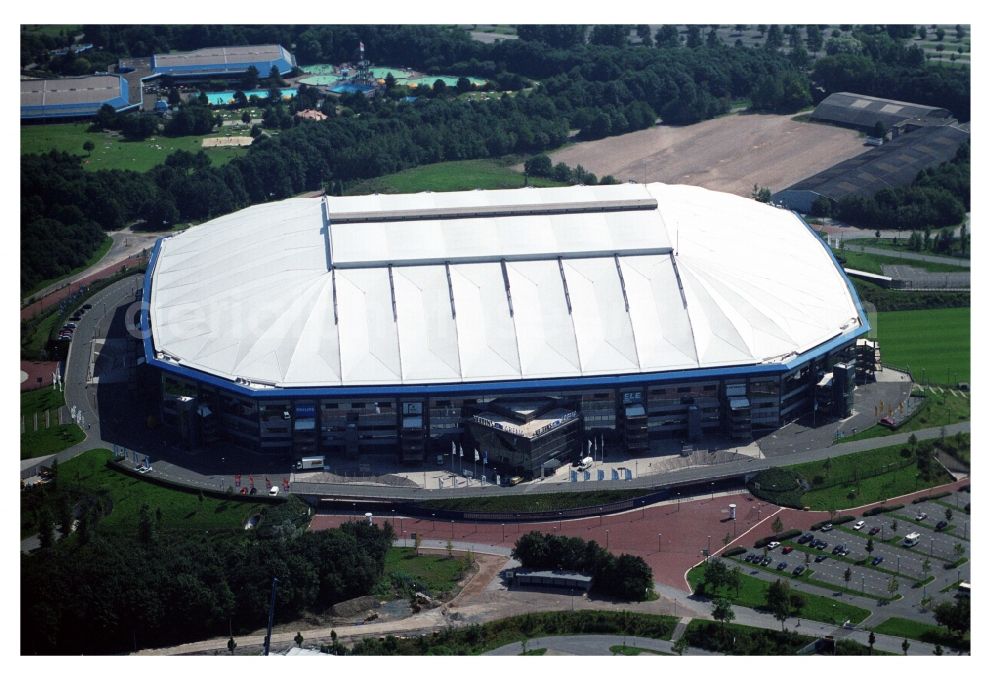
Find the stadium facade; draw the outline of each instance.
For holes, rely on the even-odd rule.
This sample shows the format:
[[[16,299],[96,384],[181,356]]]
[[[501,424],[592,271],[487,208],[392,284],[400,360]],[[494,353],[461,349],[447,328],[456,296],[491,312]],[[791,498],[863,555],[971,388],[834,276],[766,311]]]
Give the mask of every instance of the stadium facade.
[[[151,68],[154,75],[170,76],[179,79],[214,77],[232,78],[241,76],[253,65],[261,78],[267,77],[273,67],[277,67],[280,74],[285,75],[291,72],[297,64],[294,55],[281,45],[251,45],[205,48],[192,51],[166,54],[156,54],[151,57]]]
[[[53,79],[21,80],[21,120],[36,120],[93,117],[104,104],[109,105],[118,112],[137,107],[139,103],[129,103],[129,85],[125,77],[117,75],[94,75],[81,77]]]
[[[453,443],[484,456],[493,476],[533,476],[570,459],[595,441],[638,453],[667,440],[697,441],[706,433],[743,439],[775,429],[802,414],[848,416],[852,404],[856,343],[869,327],[856,293],[823,241],[792,212],[693,186],[628,185],[293,199],[251,207],[157,242],[146,274],[142,318],[146,361],[160,372],[163,419],[193,445],[224,441],[293,458],[323,453],[332,462],[392,451],[408,462],[450,453]]]

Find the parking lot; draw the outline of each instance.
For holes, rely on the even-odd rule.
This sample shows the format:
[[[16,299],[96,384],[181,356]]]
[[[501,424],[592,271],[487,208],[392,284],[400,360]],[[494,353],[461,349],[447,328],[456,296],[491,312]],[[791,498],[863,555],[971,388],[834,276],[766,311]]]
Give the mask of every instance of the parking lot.
[[[835,526],[826,531],[805,531],[802,536],[785,540],[773,550],[755,549],[748,551],[749,555],[770,556],[771,562],[764,570],[791,574],[800,565],[805,566],[800,579],[802,591],[808,591],[819,582],[888,599],[893,596],[889,591],[892,578],[897,576],[899,594],[907,595],[907,590],[931,576],[939,580],[958,573],[944,567],[947,563],[969,556],[969,542],[967,538],[969,518],[964,509],[970,498],[968,493],[958,492],[939,501],[930,501],[907,505],[901,509],[870,517],[859,517],[865,524],[855,531],[856,520]],[[745,572],[751,573],[762,568],[762,564],[747,560],[742,556],[734,559]],[[904,537],[911,533],[920,534],[917,544],[911,547],[902,546]],[[866,565],[855,565],[856,561],[869,556],[866,547],[869,538],[873,540],[874,548]],[[850,583],[845,582],[844,575],[846,569],[851,569]],[[941,521],[949,525],[941,532],[935,528]],[[945,512],[950,507],[952,514],[950,523],[946,518]],[[883,558],[878,565],[872,565],[875,556]],[[959,543],[963,550],[960,555],[954,548]],[[928,572],[924,570],[925,560],[931,564]],[[826,542],[825,548],[816,546],[818,541]],[[916,520],[922,512],[926,517]],[[783,571],[777,567],[785,563]]]

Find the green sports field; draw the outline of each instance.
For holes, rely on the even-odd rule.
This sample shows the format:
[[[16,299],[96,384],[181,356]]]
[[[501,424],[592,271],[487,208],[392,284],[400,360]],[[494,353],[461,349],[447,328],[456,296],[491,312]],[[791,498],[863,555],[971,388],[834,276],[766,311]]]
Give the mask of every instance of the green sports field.
[[[356,195],[376,193],[409,193],[427,191],[435,192],[486,189],[520,188],[525,184],[523,174],[490,160],[470,160],[445,162],[421,166],[350,185],[347,194]],[[567,185],[562,183],[543,178],[531,177],[528,185],[539,187],[549,187]]]
[[[195,153],[202,149],[202,136],[167,137],[158,135],[144,141],[126,141],[110,133],[88,131],[89,124],[85,122],[21,125],[21,154],[34,154],[57,150],[84,157],[84,169],[91,171],[106,169],[118,169],[144,172],[162,163],[169,154],[180,149]],[[246,147],[203,148],[214,165],[219,166],[248,152]],[[90,155],[83,149],[83,143],[90,140],[96,147]],[[228,131],[234,136],[242,132]]]
[[[959,382],[968,382],[970,378],[970,307],[926,310],[877,313],[877,339],[880,344],[882,361],[886,364],[909,368],[915,380],[936,384],[954,385]]]

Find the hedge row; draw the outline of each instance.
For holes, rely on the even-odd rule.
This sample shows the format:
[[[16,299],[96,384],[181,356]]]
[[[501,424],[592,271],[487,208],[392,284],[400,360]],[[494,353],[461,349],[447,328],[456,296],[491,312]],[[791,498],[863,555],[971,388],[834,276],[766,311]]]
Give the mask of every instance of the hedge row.
[[[772,541],[782,541],[788,539],[798,537],[803,532],[798,529],[790,529],[772,536],[761,538],[754,542],[754,547],[760,548],[764,547]]]
[[[904,505],[901,504],[899,505],[884,507],[880,506],[863,512],[862,516],[868,517],[873,516],[884,513],[889,512],[895,511],[901,509]]]
[[[810,526],[810,530],[815,531],[820,529],[824,524],[830,523],[838,525],[855,520],[853,515],[841,515],[836,517],[831,520],[825,520],[817,522]]]
[[[747,548],[740,546],[732,547],[724,551],[722,554],[723,557],[728,557],[739,556],[747,552]]]
[[[959,492],[970,492],[971,486],[972,485],[968,484],[964,486],[963,486],[958,489]]]
[[[936,493],[933,494],[916,498],[912,502],[913,505],[919,503],[943,498],[951,495],[953,493],[950,491],[946,491],[942,492]]]

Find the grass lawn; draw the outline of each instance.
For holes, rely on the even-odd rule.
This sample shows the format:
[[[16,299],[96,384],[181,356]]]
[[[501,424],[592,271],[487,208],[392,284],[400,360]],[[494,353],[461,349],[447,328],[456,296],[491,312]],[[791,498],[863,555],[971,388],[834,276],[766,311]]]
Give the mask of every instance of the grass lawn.
[[[882,634],[897,636],[964,650],[969,650],[969,638],[968,634],[961,639],[941,627],[903,618],[890,618],[876,626],[873,631]]]
[[[83,122],[66,123],[21,125],[21,154],[44,153],[54,149],[84,157],[84,169],[91,171],[106,169],[120,169],[144,172],[162,163],[168,154],[180,149],[195,153],[202,149],[202,136],[167,137],[158,135],[144,141],[126,141],[108,132],[88,132],[89,123]],[[213,165],[219,166],[246,153],[248,149],[240,147],[204,148]],[[95,149],[89,157],[83,149],[84,141],[94,142]],[[220,135],[235,135],[232,131]]]
[[[969,260],[969,253],[967,249],[966,255],[962,256],[957,253],[934,252],[926,251],[914,252],[908,248],[908,238],[899,238],[897,244],[893,245],[891,237],[882,237],[881,239],[869,238],[855,239],[849,240],[850,243],[869,247],[875,247],[886,250],[887,252],[895,252],[914,253],[963,259]],[[891,255],[891,253],[887,253],[886,255]]]
[[[648,495],[651,491],[638,489],[639,490],[599,491],[572,493],[478,497],[426,500],[419,503],[422,508],[475,512],[510,512],[523,513],[574,508],[612,503]]]
[[[950,480],[947,474],[935,464],[931,466],[938,471],[927,480],[918,476],[914,455],[903,457],[900,453],[907,445],[902,444],[861,452],[830,459],[830,470],[824,467],[825,460],[787,467],[789,471],[798,472],[815,486],[815,477],[822,477],[824,486],[808,491],[802,495],[801,502],[811,510],[821,512],[831,509],[845,509],[939,485]]]
[[[400,581],[415,580],[425,593],[436,597],[449,593],[461,578],[465,568],[463,556],[457,552],[451,558],[446,555],[415,555],[412,548],[392,547],[387,553],[383,578],[377,586],[385,591],[385,595],[396,596],[387,592],[400,585],[393,585],[393,579]]]
[[[970,268],[966,267],[893,257],[888,254],[884,256],[841,249],[836,251],[837,256],[844,258],[846,262],[845,267],[851,268],[877,274],[883,274],[882,265],[906,265],[924,269],[929,272],[968,272]]]
[[[478,189],[520,188],[524,185],[524,175],[490,160],[469,160],[436,163],[413,168],[392,174],[351,184],[345,194],[358,195],[374,193],[409,193],[425,191],[456,191]],[[529,185],[539,187],[562,186],[566,184],[538,177],[530,177]]]
[[[882,363],[909,368],[915,379],[934,384],[952,385],[959,382],[968,382],[970,378],[970,326],[971,308],[950,308],[942,309],[888,312],[877,313],[877,339],[880,343]]]
[[[69,423],[58,426],[57,410],[65,404],[63,394],[48,387],[21,393],[21,413],[24,417],[25,432],[20,439],[20,456],[22,460],[52,454],[73,446],[85,438],[84,432],[75,424]],[[50,410],[50,428],[45,428],[44,413],[46,410]],[[39,430],[34,430],[34,416],[38,414]]]
[[[971,399],[963,396],[956,396],[947,391],[941,394],[927,390],[920,393],[925,395],[925,403],[916,414],[905,423],[895,430],[882,425],[876,425],[855,435],[840,438],[835,443],[841,443],[910,432],[921,429],[937,427],[948,424],[970,420],[971,414]],[[970,454],[965,450],[963,460],[968,463]]]
[[[113,243],[113,239],[106,236],[104,242],[86,262],[82,265],[69,271],[65,274],[59,277],[43,280],[22,295],[26,298],[50,285],[68,277],[80,273],[98,262],[110,249]]]
[[[674,655],[671,653],[664,652],[645,648],[640,648],[632,646],[614,645],[610,647],[610,653],[614,655],[636,656],[639,655]],[[528,654],[532,654],[530,650]],[[540,649],[544,651],[546,649]]]
[[[22,335],[21,351],[24,356],[30,359],[38,359],[40,354],[47,344],[52,331],[63,316],[68,316],[59,312],[58,306],[53,306],[47,315],[35,324],[32,328]]]
[[[102,449],[90,451],[60,465],[56,482],[59,489],[77,489],[96,494],[107,493],[113,504],[112,511],[101,520],[98,527],[102,529],[132,531],[137,529],[139,508],[146,503],[154,515],[159,508],[162,516],[159,528],[163,530],[197,530],[240,529],[250,515],[263,509],[262,505],[235,500],[227,500],[206,496],[202,499],[196,494],[159,486],[108,468],[104,463],[113,456],[110,450]]]
[[[793,590],[804,597],[807,602],[800,616],[804,619],[841,624],[846,620],[856,623],[863,621],[870,614],[867,610],[825,597]],[[730,600],[733,604],[751,608],[763,608],[766,604],[766,596],[769,582],[754,577],[741,572],[739,594],[729,588],[718,594]],[[703,581],[704,565],[698,565],[688,573],[687,579],[692,588],[696,589],[699,583]]]

